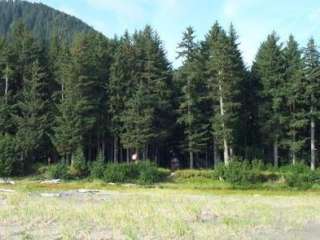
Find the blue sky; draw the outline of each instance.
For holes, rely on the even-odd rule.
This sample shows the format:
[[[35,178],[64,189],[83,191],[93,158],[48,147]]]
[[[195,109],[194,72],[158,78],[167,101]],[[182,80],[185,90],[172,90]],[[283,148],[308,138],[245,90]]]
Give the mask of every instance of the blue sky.
[[[281,40],[285,42],[291,32],[299,42],[303,46],[310,37],[314,36],[317,41],[320,40],[320,0],[263,0],[39,0],[43,3],[77,17],[81,19],[101,32],[110,37],[114,36],[115,34],[120,35],[127,29],[131,32],[137,29],[141,29],[144,25],[149,24],[153,26],[159,33],[163,41],[168,53],[168,57],[176,67],[180,63],[175,60],[177,43],[181,40],[182,33],[186,27],[190,25],[195,28],[199,41],[206,34],[214,22],[218,20],[222,26],[227,28],[232,21],[238,31],[240,47],[246,64],[250,65],[260,44],[271,31],[276,30],[280,36]]]

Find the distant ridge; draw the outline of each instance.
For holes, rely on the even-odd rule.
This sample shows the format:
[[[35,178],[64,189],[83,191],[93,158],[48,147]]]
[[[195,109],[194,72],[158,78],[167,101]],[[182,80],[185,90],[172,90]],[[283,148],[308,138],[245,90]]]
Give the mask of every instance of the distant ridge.
[[[0,36],[4,37],[8,37],[11,28],[14,23],[18,21],[22,21],[32,33],[35,38],[47,42],[50,40],[53,33],[59,33],[65,41],[71,41],[77,33],[86,32],[95,32],[95,30],[91,27],[79,19],[74,17],[41,3],[16,0],[0,0]]]

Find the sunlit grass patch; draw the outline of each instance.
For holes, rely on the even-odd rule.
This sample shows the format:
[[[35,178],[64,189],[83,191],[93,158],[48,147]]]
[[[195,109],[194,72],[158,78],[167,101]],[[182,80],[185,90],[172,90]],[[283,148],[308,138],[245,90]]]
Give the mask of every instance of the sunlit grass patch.
[[[0,193],[2,204],[0,211],[0,229],[8,229],[5,233],[0,231],[0,239],[10,239],[11,234],[17,230],[21,236],[28,236],[32,239],[73,239],[81,235],[84,240],[94,236],[107,236],[111,239],[233,239],[258,239],[257,234],[268,232],[273,237],[286,236],[290,239],[293,230],[299,231],[305,227],[308,222],[320,223],[320,195],[309,193],[304,195],[294,192],[290,195],[277,192],[259,194],[253,191],[222,190],[213,192],[203,190],[185,189],[144,188],[135,186],[130,187],[107,185],[109,188],[107,198],[99,201],[93,196],[89,198],[78,196],[70,198],[52,197],[42,197],[38,192],[46,189],[38,189],[30,193],[20,190],[17,185],[17,193]],[[73,187],[99,187],[101,183],[97,182],[70,182],[59,185],[59,191]],[[106,185],[101,185],[102,189]]]

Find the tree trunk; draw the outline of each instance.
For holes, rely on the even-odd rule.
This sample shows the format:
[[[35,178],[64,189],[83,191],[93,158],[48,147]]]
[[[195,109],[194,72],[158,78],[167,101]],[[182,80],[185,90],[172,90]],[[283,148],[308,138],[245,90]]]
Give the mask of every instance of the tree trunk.
[[[64,100],[64,84],[62,81],[61,86],[61,100]]]
[[[118,138],[116,137],[114,137],[114,151],[113,155],[114,163],[118,163],[119,162],[118,159],[118,151],[119,153],[118,144]]]
[[[220,112],[222,120],[223,139],[224,149],[224,161],[225,165],[228,165],[229,163],[229,149],[228,144],[225,133],[225,129],[224,116],[225,112],[224,107],[223,94],[221,81],[219,81],[219,85],[220,99]],[[219,71],[219,75],[221,74]]]
[[[295,150],[292,149],[291,152],[292,161],[292,165],[296,165],[296,154]],[[293,137],[293,139],[292,140],[294,144],[296,141],[296,135],[294,132]]]
[[[296,165],[296,155],[295,151],[292,151],[292,165]]]
[[[158,163],[159,160],[158,155],[159,150],[157,144],[155,147],[155,162],[158,166],[159,165],[159,161]]]
[[[89,138],[88,151],[88,155],[87,159],[89,162],[93,160],[92,157],[92,147],[93,149],[92,144],[91,135]]]
[[[69,166],[73,164],[72,160],[73,162],[73,154],[71,153],[72,154],[68,154],[67,157],[67,163]]]
[[[126,149],[126,159],[128,165],[130,162],[130,150],[128,149]]]
[[[105,163],[105,143],[103,138],[101,145],[101,149],[102,157]]]
[[[191,169],[195,168],[194,167],[194,154],[191,150],[189,153],[190,168]]]
[[[7,104],[8,98],[9,85],[9,81],[8,74],[9,74],[8,71],[8,66],[6,66],[5,82],[5,100]]]
[[[233,148],[231,146],[229,149],[229,153],[231,158],[233,157]]]
[[[219,164],[220,162],[220,158],[219,151],[217,141],[218,140],[214,139],[213,149],[214,157],[214,165],[215,169]]]
[[[209,167],[209,163],[208,162],[209,157],[208,148],[205,153],[205,164],[204,162],[205,168],[208,168]]]
[[[310,129],[311,133],[310,132],[311,136],[311,170],[315,170],[316,166],[316,155],[315,138],[315,121],[313,117],[311,119],[311,131]],[[312,109],[311,112],[313,112]]]
[[[227,142],[224,136],[224,162],[226,166],[229,165],[229,159],[228,146]]]
[[[120,156],[119,160],[121,161],[119,162],[123,162],[123,149],[121,145],[119,147]]]
[[[279,166],[278,157],[278,140],[275,140],[274,143],[273,149],[274,163],[274,167],[278,168],[277,167]]]

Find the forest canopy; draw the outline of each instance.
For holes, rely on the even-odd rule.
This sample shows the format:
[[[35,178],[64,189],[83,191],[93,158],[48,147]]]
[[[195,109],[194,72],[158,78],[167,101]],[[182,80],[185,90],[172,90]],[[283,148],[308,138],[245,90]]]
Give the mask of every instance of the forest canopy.
[[[231,23],[229,29],[224,29],[216,21],[201,41],[196,41],[196,32],[191,26],[186,29],[177,48],[182,64],[178,69],[173,69],[167,57],[162,41],[156,30],[149,26],[130,34],[126,32],[120,37],[108,38],[96,32],[81,21],[62,13],[52,10],[44,5],[17,1],[0,1],[1,20],[0,27],[0,120],[0,175],[20,175],[29,173],[35,164],[51,162],[73,165],[80,158],[87,162],[101,161],[117,163],[130,162],[132,153],[137,153],[139,159],[151,161],[163,167],[168,167],[172,158],[178,158],[181,167],[208,168],[223,163],[227,166],[231,161],[258,160],[276,166],[304,162],[314,170],[318,161],[320,106],[320,56],[316,42],[312,37],[306,46],[299,46],[293,35],[281,42],[276,32],[270,33],[260,47],[251,68],[246,67],[243,61],[235,28]]]

